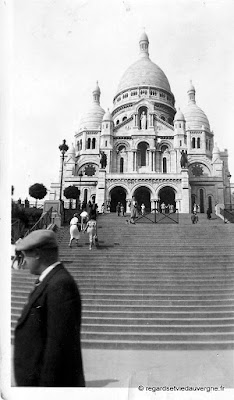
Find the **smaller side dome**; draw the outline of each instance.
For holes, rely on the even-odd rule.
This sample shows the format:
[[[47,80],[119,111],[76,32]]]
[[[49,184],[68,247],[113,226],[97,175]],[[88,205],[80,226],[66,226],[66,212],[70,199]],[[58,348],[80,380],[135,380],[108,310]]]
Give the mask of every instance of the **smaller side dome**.
[[[186,129],[197,130],[205,130],[203,129],[210,131],[210,127],[208,119],[204,111],[199,108],[196,103],[195,92],[196,94],[195,89],[190,80],[190,86],[188,92],[188,103],[187,107],[183,110],[186,122]]]
[[[179,107],[175,115],[174,120],[175,121],[185,121],[185,118],[181,110],[180,109]]]
[[[213,150],[213,154],[220,154],[220,151],[218,147],[216,142],[215,142]]]
[[[74,155],[75,155],[75,150],[74,145],[72,142],[71,146],[70,146],[68,151],[67,154]]]
[[[113,123],[113,119],[111,114],[109,110],[109,107],[103,117],[103,121],[112,121]]]
[[[84,130],[99,130],[101,125],[102,120],[105,113],[105,112],[100,105],[100,94],[101,92],[97,81],[97,85],[93,92],[93,101],[91,106],[81,117],[80,122],[80,126],[79,131]]]
[[[214,146],[212,154],[212,161],[214,162],[218,160],[220,160],[220,151],[217,145],[217,143],[215,143]]]

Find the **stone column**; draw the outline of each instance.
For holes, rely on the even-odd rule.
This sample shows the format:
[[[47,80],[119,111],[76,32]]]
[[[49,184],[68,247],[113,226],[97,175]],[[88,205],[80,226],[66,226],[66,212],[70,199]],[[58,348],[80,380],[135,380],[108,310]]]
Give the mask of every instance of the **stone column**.
[[[137,150],[133,150],[133,171],[135,172],[137,169]]]
[[[150,152],[150,170],[153,171],[154,171],[154,150],[151,149]]]
[[[134,124],[133,129],[138,129],[137,119],[138,115],[136,114],[134,114],[133,117],[133,122]]]
[[[150,113],[149,116],[149,127],[152,128],[153,128],[154,124],[154,121],[153,114]]]
[[[131,203],[131,198],[126,198],[126,213],[131,213],[131,209],[129,205],[130,201]]]
[[[158,150],[156,150],[156,172],[161,172],[161,164],[160,166],[161,160],[161,152]]]
[[[182,182],[182,188],[181,192],[182,192],[181,211],[183,213],[189,213],[190,211],[190,195],[189,180],[188,169],[184,168],[182,170],[181,168]]]
[[[155,200],[152,199],[150,200],[151,204],[151,211],[155,208],[157,208],[157,204]]]
[[[100,212],[102,204],[105,203],[105,195],[106,189],[105,185],[106,177],[106,170],[104,169],[99,169],[98,183],[96,191],[96,202],[98,206],[98,211]]]

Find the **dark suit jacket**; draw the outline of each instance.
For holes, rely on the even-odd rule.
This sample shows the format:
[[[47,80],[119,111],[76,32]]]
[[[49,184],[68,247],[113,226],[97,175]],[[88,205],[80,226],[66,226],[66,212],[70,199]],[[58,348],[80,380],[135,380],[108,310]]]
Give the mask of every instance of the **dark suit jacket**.
[[[69,387],[85,386],[82,363],[80,344],[81,301],[77,285],[72,277],[62,264],[59,264],[46,276],[42,282],[29,296],[29,300],[24,309],[15,329],[15,340],[14,361],[16,382],[18,386],[46,386]]]

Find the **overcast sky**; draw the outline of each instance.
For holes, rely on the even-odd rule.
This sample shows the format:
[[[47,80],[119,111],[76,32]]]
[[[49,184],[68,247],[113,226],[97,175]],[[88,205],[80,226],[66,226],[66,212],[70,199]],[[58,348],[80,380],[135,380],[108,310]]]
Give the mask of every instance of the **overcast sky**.
[[[82,114],[92,102],[92,91],[98,79],[101,92],[101,107],[112,110],[112,101],[122,75],[129,66],[139,58],[139,38],[144,27],[150,41],[149,50],[151,60],[161,67],[167,77],[176,100],[176,107],[184,108],[187,103],[187,90],[190,78],[195,86],[197,104],[206,113],[215,136],[215,141],[220,149],[227,148],[230,156],[229,165],[234,181],[234,134],[233,130],[234,52],[234,2],[230,0],[125,0],[14,0],[12,11],[13,64],[12,75],[12,122],[11,163],[12,167],[11,182],[15,188],[14,199],[28,197],[28,187],[36,182],[43,183],[49,191],[50,183],[58,181],[60,155],[58,147],[64,138],[71,145]]]

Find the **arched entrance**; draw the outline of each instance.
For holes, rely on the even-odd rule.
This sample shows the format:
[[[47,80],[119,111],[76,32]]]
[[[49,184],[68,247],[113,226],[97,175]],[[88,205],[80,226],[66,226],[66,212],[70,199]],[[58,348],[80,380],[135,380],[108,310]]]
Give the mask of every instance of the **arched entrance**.
[[[174,211],[176,207],[175,196],[175,190],[172,188],[168,186],[167,186],[163,188],[162,188],[159,193],[159,199],[160,211],[161,209],[161,204],[163,203],[166,205],[164,206],[173,205],[174,207]]]
[[[151,203],[150,201],[151,193],[149,189],[145,187],[141,187],[135,190],[137,191],[134,192],[134,196],[138,204],[139,210],[142,203],[145,205],[145,210],[146,212],[150,212],[151,210]]]
[[[126,211],[126,193],[125,189],[120,186],[113,188],[110,193],[111,198],[110,209],[111,212],[116,212],[116,207],[118,202],[122,203]]]

